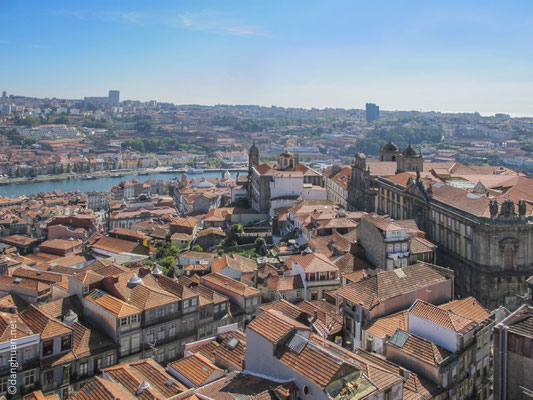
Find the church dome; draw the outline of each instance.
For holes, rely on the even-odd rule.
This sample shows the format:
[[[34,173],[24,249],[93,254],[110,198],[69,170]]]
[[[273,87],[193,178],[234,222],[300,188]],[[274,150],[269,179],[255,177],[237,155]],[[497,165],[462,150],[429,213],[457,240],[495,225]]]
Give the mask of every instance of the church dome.
[[[226,169],[224,173],[223,174],[223,179],[231,179],[231,175],[229,171],[229,170]]]

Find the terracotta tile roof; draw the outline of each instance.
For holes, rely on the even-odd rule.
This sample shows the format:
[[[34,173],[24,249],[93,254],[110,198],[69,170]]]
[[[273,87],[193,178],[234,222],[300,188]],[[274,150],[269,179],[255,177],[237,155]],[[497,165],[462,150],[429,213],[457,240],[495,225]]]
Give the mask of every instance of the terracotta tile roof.
[[[27,308],[29,304],[19,296],[15,293],[11,293],[6,295],[0,299],[0,309],[9,310],[12,312],[11,310],[18,312],[20,312],[26,308]]]
[[[193,353],[197,353],[201,354],[216,365],[219,360],[227,361],[231,362],[236,369],[242,370],[244,362],[246,345],[246,336],[240,329],[235,331],[227,332],[217,335],[216,339],[214,339],[202,345],[194,347],[189,350]],[[230,348],[227,344],[230,339],[235,339],[239,342],[234,348]]]
[[[121,239],[104,236],[87,247],[89,247],[102,250],[117,254],[125,252],[131,252],[138,244],[137,242],[133,242]]]
[[[304,289],[304,286],[300,275],[294,275],[286,277],[275,275],[267,277],[267,286],[269,290],[274,291],[280,291],[280,292],[300,289]]]
[[[316,334],[312,334],[310,339],[315,346],[323,351],[330,352],[337,357],[340,357],[344,362],[355,366],[363,372],[373,385],[382,391],[384,391],[396,384],[401,384],[403,380],[398,367],[375,353],[369,353],[359,349],[355,351],[350,351],[330,341],[326,341],[324,346],[323,338]]]
[[[137,400],[137,397],[120,384],[116,382],[109,381],[97,376],[95,376],[76,393],[71,396],[70,399],[75,400]]]
[[[369,213],[363,217],[364,220],[373,225],[378,229],[382,231],[391,231],[406,230],[401,226],[395,223],[397,222],[383,216],[373,213]]]
[[[35,238],[33,238],[21,235],[12,235],[10,236],[5,236],[1,238],[0,239],[2,242],[13,245],[26,246],[33,244],[39,241],[39,239]]]
[[[83,308],[83,306],[79,299],[77,295],[71,295],[71,296],[44,303],[39,304],[38,307],[46,313],[51,316],[55,318],[61,319],[67,312],[71,310],[77,314],[77,315],[81,315]]]
[[[177,232],[173,234],[172,234],[170,238],[171,241],[175,240],[184,241],[188,241],[192,239],[191,235],[186,233]]]
[[[209,227],[198,232],[198,237],[200,237],[212,234],[215,235],[222,237],[226,237],[226,235],[222,229],[213,227]]]
[[[204,386],[195,391],[202,398],[206,398],[220,400],[287,400],[294,398],[297,390],[293,382],[280,383],[249,374],[239,374],[234,372],[221,379]]]
[[[419,376],[411,372],[407,380],[404,384],[404,388],[403,395],[404,400],[427,400],[435,398],[437,395],[443,391],[443,389],[441,389],[436,385],[422,377]]]
[[[296,321],[303,321],[307,318],[307,313],[303,310],[295,305],[289,302],[282,298],[281,300],[261,305],[260,310],[264,312],[265,311],[272,310],[280,312],[284,315]]]
[[[247,328],[262,336],[269,341],[274,344],[278,343],[282,339],[291,332],[297,330],[309,331],[311,329],[301,323],[296,321],[280,312],[275,310],[266,310],[260,315],[248,324]]]
[[[41,390],[39,390],[28,394],[24,395],[22,399],[25,400],[60,400],[60,399],[56,394],[44,395]]]
[[[437,245],[423,238],[416,236],[414,236],[410,238],[410,253],[414,254],[418,254],[431,252],[438,247],[437,246]]]
[[[393,346],[400,349],[405,353],[427,364],[434,366],[440,366],[452,353],[430,341],[403,330],[398,329],[387,343],[387,346]]]
[[[408,314],[417,316],[456,332],[465,333],[475,328],[478,324],[472,320],[461,316],[451,311],[440,308],[434,305],[418,299],[411,307]]]
[[[370,322],[370,323],[365,329],[367,333],[371,334],[376,337],[383,338],[387,336],[391,338],[397,329],[408,330],[408,310],[402,310],[402,311],[386,316],[382,317]]]
[[[329,247],[332,241],[330,236],[317,236],[308,241],[309,247],[316,253],[321,254],[325,256],[330,260],[333,256],[333,250]]]
[[[331,271],[338,272],[338,268],[324,255],[316,253],[305,253],[303,254],[290,256],[285,262],[292,270],[292,264],[296,263],[302,266],[302,267],[306,273],[323,272]]]
[[[142,310],[150,309],[158,306],[177,302],[180,298],[167,291],[150,287],[143,284],[137,284],[131,291],[128,301],[128,303]]]
[[[47,339],[55,336],[68,334],[72,332],[72,329],[67,325],[50,316],[33,305],[28,305],[30,306],[19,314],[26,324],[32,331],[41,335],[41,339]]]
[[[340,274],[343,275],[351,273],[353,273],[354,269],[354,257],[351,253],[347,253],[342,256],[337,258],[334,262],[335,266],[339,269]]]
[[[235,254],[225,255],[219,258],[212,259],[211,267],[213,272],[219,272],[224,269],[228,267],[235,270],[243,272],[254,272],[255,268],[257,267],[257,263],[252,259]]]
[[[480,304],[475,298],[471,297],[466,297],[466,298],[451,301],[448,303],[440,305],[439,308],[451,311],[456,314],[474,321],[480,323],[490,316],[490,311]]]
[[[69,240],[65,239],[52,239],[44,242],[39,245],[40,248],[49,248],[63,250],[70,250],[79,246],[82,244],[82,241],[78,239]]]
[[[213,253],[202,252],[192,251],[186,251],[180,254],[180,258],[187,258],[206,259],[211,259],[215,258],[215,254]]]
[[[304,311],[311,318],[316,311],[317,315],[317,320],[312,325],[318,333],[322,335],[327,334],[328,336],[336,334],[342,331],[343,323],[343,317],[338,312],[335,306],[325,301],[320,301],[303,301],[297,304],[297,307]]]
[[[135,306],[127,303],[117,298],[99,290],[95,290],[85,297],[85,299],[94,303],[107,310],[116,316],[120,318],[136,314],[140,314],[142,310]]]
[[[185,387],[173,378],[153,359],[145,359],[138,361],[133,361],[128,364],[121,364],[104,369],[103,372],[122,385],[126,390],[141,400],[155,399],[159,400],[168,399],[181,393],[187,390]],[[140,384],[145,381],[149,383],[150,387],[144,390],[141,394],[137,394]],[[172,383],[167,386],[167,382]]]
[[[308,379],[312,381],[320,387],[325,388],[335,377],[343,365],[339,359],[332,356],[323,351],[318,350],[318,348],[309,343],[298,353],[290,350],[288,347],[284,346],[280,349],[276,351],[276,357],[284,364]]]
[[[200,354],[194,354],[190,356],[171,363],[167,366],[174,369],[182,375],[198,386],[202,386],[209,377],[216,371],[224,371],[216,366],[206,358]]]
[[[428,264],[420,262],[397,270],[387,271],[382,271],[375,275],[346,286],[335,291],[336,295],[349,301],[356,304],[360,304],[367,309],[371,309],[383,301],[426,286],[447,280],[447,278]]]
[[[17,277],[39,281],[45,281],[43,282],[51,284],[63,281],[64,277],[60,274],[49,272],[45,272],[38,270],[23,267],[19,267],[12,271],[12,276]]]
[[[236,280],[229,278],[221,274],[217,273],[211,273],[200,278],[202,283],[205,281],[215,285],[223,288],[234,293],[245,297],[249,297],[256,296],[260,294],[259,290],[249,286]]]
[[[186,218],[180,217],[176,217],[171,221],[171,225],[193,228],[199,223],[198,219],[194,217],[184,217]]]
[[[118,276],[123,273],[129,271],[129,268],[122,266],[111,261],[106,259],[99,259],[82,268],[80,271],[91,271],[95,273],[104,277],[113,276]]]
[[[5,312],[0,312],[0,343],[9,342],[14,338],[20,339],[21,338],[32,335],[39,332],[33,332],[32,330],[19,315]],[[12,327],[13,321],[15,321],[15,327],[13,330]],[[14,329],[17,332],[13,332]]]

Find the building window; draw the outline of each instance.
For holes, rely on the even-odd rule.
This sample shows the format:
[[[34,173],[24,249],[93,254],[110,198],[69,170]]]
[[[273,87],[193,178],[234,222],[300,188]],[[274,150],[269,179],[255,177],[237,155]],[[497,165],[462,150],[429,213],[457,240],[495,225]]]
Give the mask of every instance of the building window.
[[[95,372],[99,372],[101,370],[102,366],[102,359],[100,358],[94,360],[94,368]]]
[[[466,226],[466,234],[467,236],[471,236],[471,228],[470,226]]]
[[[402,267],[406,267],[407,265],[407,260],[408,259],[404,258],[402,260]]]
[[[43,342],[42,349],[43,357],[45,357],[53,354],[53,340],[48,340]]]
[[[140,335],[138,334],[131,337],[131,351],[134,352],[138,351],[140,347]]]
[[[70,349],[71,347],[71,337],[70,335],[66,335],[61,338],[61,351],[65,351]]]
[[[154,342],[154,330],[149,330],[147,334],[147,341],[149,344],[153,344]]]
[[[126,316],[125,318],[121,318],[120,322],[120,326],[126,326],[128,323],[128,319]]]
[[[88,362],[82,362],[84,363],[80,363],[79,368],[79,374],[80,376],[84,376],[88,374]]]
[[[53,370],[49,370],[44,372],[44,385],[50,385],[53,383],[54,379],[54,372]]]
[[[159,341],[160,340],[163,340],[165,336],[165,329],[164,327],[160,327],[158,333],[157,337]]]
[[[122,355],[127,354],[129,353],[130,349],[130,338],[128,337],[124,338],[122,338],[120,342],[120,352]]]
[[[197,298],[193,298],[192,300],[191,298],[191,306],[196,306],[197,304]]]
[[[391,270],[393,267],[393,260],[391,259],[387,259],[387,270]]]
[[[6,394],[8,389],[8,377],[3,377],[5,378],[0,378],[0,394]]]
[[[441,212],[441,214],[439,214],[439,222],[442,224],[444,220],[444,216]]]
[[[403,243],[402,246],[402,252],[407,252],[408,250],[408,245],[407,243]]]
[[[387,247],[387,251],[388,253],[392,253],[394,250],[394,246],[392,244],[388,244]]]
[[[469,260],[473,259],[472,258],[472,246],[471,242],[467,242],[466,245],[466,258]]]
[[[189,300],[184,300],[183,303],[183,308],[188,308],[189,306]]]
[[[170,347],[168,350],[168,355],[169,361],[173,361],[176,355],[175,354],[175,349],[174,347]]]
[[[176,324],[174,323],[170,325],[169,330],[169,337],[172,337],[176,335]]]
[[[135,323],[138,322],[138,316],[136,313],[134,316],[133,314],[130,318],[131,323]]]
[[[25,349],[24,354],[24,360],[27,361],[33,360],[35,357],[35,351],[33,347],[29,347]]]
[[[455,241],[455,252],[458,254],[460,254],[461,247],[460,244],[460,237],[457,235],[456,234]]]
[[[114,357],[114,353],[110,353],[106,355],[106,364],[107,366],[111,366],[114,365],[115,358]]]
[[[23,382],[24,386],[30,386],[34,385],[35,381],[35,370],[30,370],[25,373],[24,376]]]

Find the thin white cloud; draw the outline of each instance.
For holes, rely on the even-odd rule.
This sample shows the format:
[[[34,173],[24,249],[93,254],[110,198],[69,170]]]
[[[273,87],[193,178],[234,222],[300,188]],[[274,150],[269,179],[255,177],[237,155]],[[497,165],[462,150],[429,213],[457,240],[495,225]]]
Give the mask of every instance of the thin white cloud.
[[[211,10],[204,10],[199,12],[186,12],[178,14],[179,22],[178,26],[184,28],[195,31],[205,31],[215,33],[221,33],[239,36],[251,36],[264,35],[265,33],[260,29],[254,26],[250,26],[244,23],[233,16],[227,13]]]

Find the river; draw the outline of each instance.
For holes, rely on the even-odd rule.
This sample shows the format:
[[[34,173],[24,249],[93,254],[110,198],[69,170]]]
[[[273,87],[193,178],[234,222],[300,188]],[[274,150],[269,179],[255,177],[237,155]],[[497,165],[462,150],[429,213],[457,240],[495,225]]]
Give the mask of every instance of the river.
[[[92,180],[74,179],[53,182],[49,181],[6,185],[0,186],[0,197],[15,197],[43,192],[50,192],[57,189],[66,192],[73,192],[78,189],[82,192],[86,192],[94,190],[102,192],[108,192],[112,186],[116,185],[122,181],[136,179],[141,182],[149,180],[160,180],[169,181],[175,179],[177,175],[170,173],[154,173],[156,174],[144,175],[130,174],[119,177],[103,177]],[[189,178],[199,178],[203,177],[210,178],[221,177],[222,172],[207,171],[201,174],[189,174]],[[231,176],[235,178],[238,171],[230,171]]]

